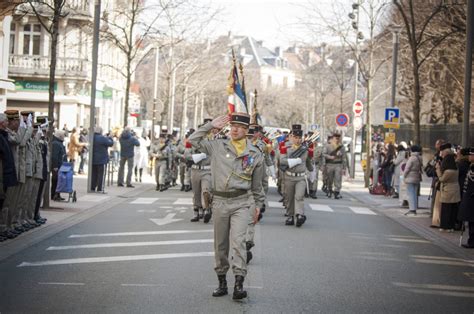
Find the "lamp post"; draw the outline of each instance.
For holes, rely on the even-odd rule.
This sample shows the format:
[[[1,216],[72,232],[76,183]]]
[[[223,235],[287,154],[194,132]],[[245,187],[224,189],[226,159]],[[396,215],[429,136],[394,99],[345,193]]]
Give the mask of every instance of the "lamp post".
[[[474,30],[474,0],[469,0],[468,3],[467,15],[466,36],[465,78],[464,87],[464,108],[463,113],[462,136],[462,146],[466,147],[470,144],[469,141],[470,141],[469,128],[471,104],[471,95],[472,63],[473,44]]]
[[[397,72],[398,56],[399,42],[399,37],[401,30],[401,26],[397,25],[393,25],[392,24],[391,29],[393,33],[393,39],[392,70],[392,74],[391,95],[390,106],[395,108],[395,99],[396,90]]]
[[[151,141],[153,141],[155,137],[156,114],[157,109],[158,93],[159,63],[159,49],[157,46],[155,53],[155,60],[154,75],[154,79],[153,100],[153,114],[152,118],[151,137]]]
[[[352,27],[355,31],[356,35],[355,47],[354,52],[355,56],[354,73],[354,104],[358,99],[358,87],[359,65],[359,59],[358,44],[360,39],[361,41],[364,37],[363,34],[359,30],[359,8],[362,0],[358,0],[358,2],[352,4],[353,11],[349,14],[349,18],[354,21],[352,21]],[[352,122],[352,129],[351,152],[351,161],[350,174],[351,178],[355,178],[355,152],[357,132],[354,123],[355,117],[356,119],[356,115],[353,111]]]

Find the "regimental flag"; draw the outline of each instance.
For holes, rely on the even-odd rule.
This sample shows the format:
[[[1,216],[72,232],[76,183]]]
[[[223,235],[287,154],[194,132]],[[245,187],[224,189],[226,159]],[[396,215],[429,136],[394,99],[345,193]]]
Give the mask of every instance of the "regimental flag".
[[[244,112],[248,113],[248,110],[246,102],[246,98],[243,90],[240,83],[237,66],[235,60],[235,56],[232,50],[233,58],[233,63],[231,71],[229,77],[229,84],[227,89],[228,95],[228,108],[229,114],[235,112]]]

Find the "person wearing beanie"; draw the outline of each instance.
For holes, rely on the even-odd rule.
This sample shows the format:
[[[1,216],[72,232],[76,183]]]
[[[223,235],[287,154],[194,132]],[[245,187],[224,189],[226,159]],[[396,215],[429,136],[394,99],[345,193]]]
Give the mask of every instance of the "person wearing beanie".
[[[405,215],[412,214],[416,215],[418,207],[418,191],[420,183],[422,179],[422,164],[421,151],[421,147],[417,145],[413,145],[411,148],[411,154],[406,164],[404,172],[403,171],[404,181],[407,186],[407,190],[409,207],[409,211],[405,213]]]

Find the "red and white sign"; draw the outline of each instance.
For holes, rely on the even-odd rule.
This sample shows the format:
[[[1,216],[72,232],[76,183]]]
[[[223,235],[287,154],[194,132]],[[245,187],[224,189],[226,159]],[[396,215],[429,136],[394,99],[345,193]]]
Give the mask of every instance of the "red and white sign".
[[[336,116],[336,122],[337,126],[341,127],[345,127],[347,126],[349,122],[349,118],[347,114],[343,113],[341,113]]]
[[[354,114],[356,117],[360,117],[362,115],[363,111],[363,103],[360,101],[358,100],[354,102],[353,106],[353,110]]]

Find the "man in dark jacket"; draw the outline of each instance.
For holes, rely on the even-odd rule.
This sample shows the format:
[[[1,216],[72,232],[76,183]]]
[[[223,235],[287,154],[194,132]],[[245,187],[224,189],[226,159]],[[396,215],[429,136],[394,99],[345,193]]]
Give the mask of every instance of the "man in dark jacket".
[[[65,132],[61,130],[57,130],[54,134],[52,142],[52,146],[51,167],[52,171],[51,184],[51,198],[54,200],[65,200],[60,197],[59,193],[56,193],[57,184],[58,178],[58,172],[63,162],[67,161],[67,156],[65,146],[64,147]]]
[[[6,130],[8,126],[8,121],[7,117],[4,113],[0,113],[0,154],[1,168],[2,175],[0,179],[0,187],[2,190],[0,193],[3,197],[0,197],[0,242],[6,239],[12,237],[6,235],[7,230],[6,225],[7,216],[6,209],[4,212],[2,209],[5,195],[8,188],[16,185],[17,183],[16,171],[14,159],[8,140],[8,133]]]
[[[99,192],[103,190],[103,182],[105,166],[109,160],[108,148],[113,146],[113,139],[102,135],[103,131],[101,127],[96,127],[94,131],[93,148],[92,173],[91,174],[92,177],[91,182],[91,190]]]
[[[122,133],[119,140],[121,148],[119,171],[118,176],[118,186],[124,186],[124,171],[125,163],[127,163],[128,167],[126,182],[127,187],[133,188],[134,187],[131,183],[132,174],[133,170],[134,162],[134,146],[140,146],[138,139],[134,136],[133,136],[129,127],[126,127]]]
[[[465,248],[474,248],[474,146],[468,149],[469,155],[470,167],[465,179],[465,181],[461,189],[463,190],[461,202],[459,208],[458,219],[463,222],[466,221],[468,222],[469,236],[467,243],[461,245]]]

